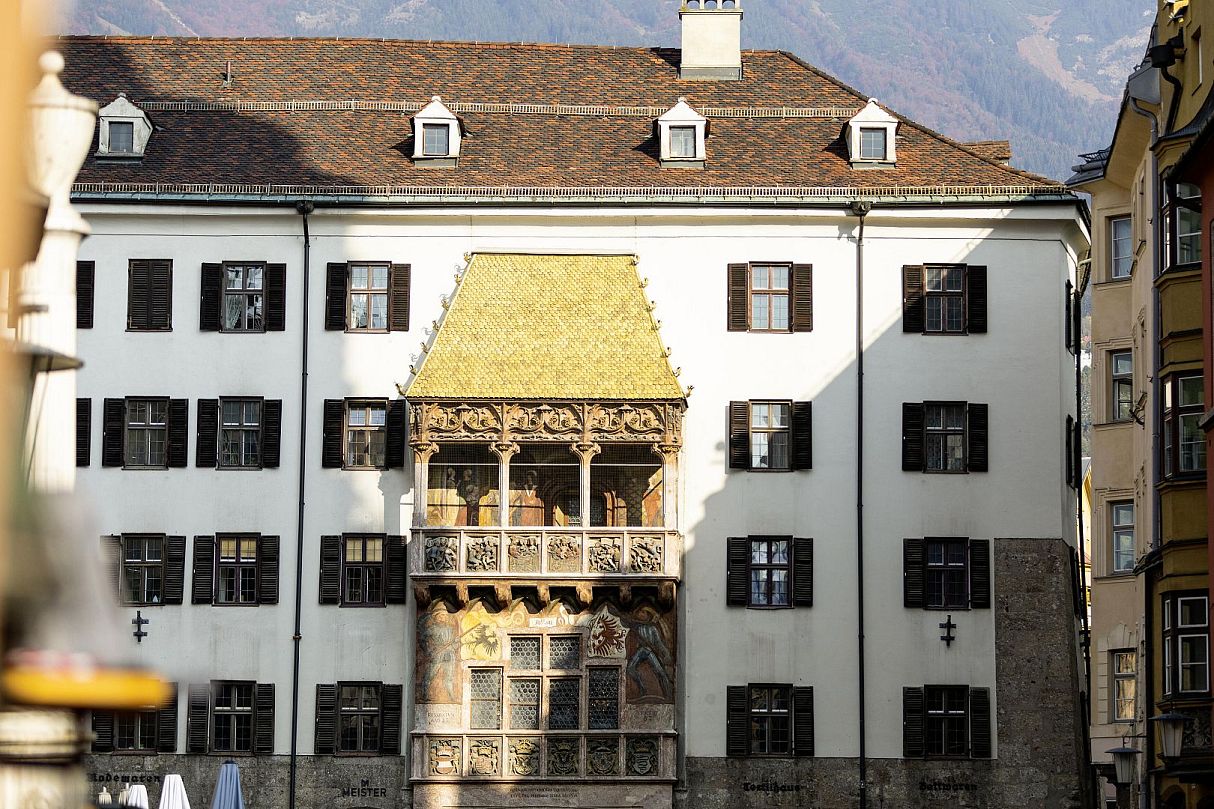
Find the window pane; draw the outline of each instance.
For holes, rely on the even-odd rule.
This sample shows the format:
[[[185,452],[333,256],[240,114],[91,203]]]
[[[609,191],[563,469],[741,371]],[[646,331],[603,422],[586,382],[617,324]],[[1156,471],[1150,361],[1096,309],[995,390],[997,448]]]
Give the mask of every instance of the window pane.
[[[1131,220],[1128,216],[1111,220],[1112,263],[1111,272],[1113,278],[1121,278],[1130,276],[1132,263],[1131,244]]]
[[[696,158],[696,132],[695,127],[670,127],[670,152],[672,157],[679,158]]]
[[[770,604],[774,606],[786,606],[788,603],[788,571],[784,569],[773,569],[770,571],[771,577],[771,591]]]
[[[770,271],[771,275],[770,288],[778,290],[787,290],[789,286],[789,278],[790,268],[787,266],[773,266]]]
[[[387,289],[389,268],[385,265],[380,265],[372,268],[372,288],[378,290],[383,290]]]
[[[429,156],[446,156],[450,154],[449,141],[449,124],[423,124],[423,154]]]
[[[789,436],[787,432],[775,432],[770,434],[769,448],[769,467],[775,469],[787,469],[789,466]]]
[[[943,316],[944,300],[941,296],[926,296],[926,327],[927,331],[944,331],[944,326]]]
[[[860,136],[860,158],[868,160],[886,160],[886,129],[861,129]]]
[[[964,270],[957,267],[944,268],[945,286],[945,290],[951,292],[961,292],[963,288],[964,274]]]
[[[945,299],[947,316],[945,329],[949,331],[961,331],[963,327],[963,310],[962,299],[956,295]]]
[[[352,265],[350,272],[351,289],[364,290],[368,288],[369,276],[369,268],[365,265]]]
[[[926,275],[926,291],[931,292],[936,292],[943,291],[943,269],[938,267],[928,267],[925,269]]]
[[[1111,354],[1112,373],[1119,376],[1124,375],[1132,375],[1132,352],[1116,352]]]
[[[769,317],[770,312],[769,295],[753,294],[751,304],[751,329],[762,330],[771,328]]]
[[[111,121],[108,126],[108,147],[110,152],[130,154],[134,151],[133,142],[133,122]]]
[[[549,666],[554,669],[560,669],[571,670],[579,668],[581,664],[581,636],[554,636],[549,638],[549,647],[550,653]]]
[[[246,268],[245,273],[245,288],[249,290],[258,290],[262,289],[263,283],[263,268],[258,265],[253,265]]]
[[[375,329],[388,329],[387,310],[387,296],[383,294],[376,294],[370,296],[371,309],[370,314],[370,328]]]
[[[1198,406],[1202,405],[1204,399],[1203,392],[1203,379],[1199,376],[1179,378],[1179,403],[1180,407],[1192,406]]]
[[[770,295],[772,312],[771,317],[770,328],[776,330],[784,330],[789,328],[789,307],[787,295]]]
[[[767,564],[769,555],[769,543],[765,540],[751,542],[751,560],[752,564]]]
[[[1204,626],[1208,623],[1207,604],[1206,599],[1201,597],[1183,598],[1178,600],[1179,619],[1178,626],[1183,627],[1195,627]]]
[[[350,328],[363,329],[368,328],[368,296],[364,294],[351,295]]]

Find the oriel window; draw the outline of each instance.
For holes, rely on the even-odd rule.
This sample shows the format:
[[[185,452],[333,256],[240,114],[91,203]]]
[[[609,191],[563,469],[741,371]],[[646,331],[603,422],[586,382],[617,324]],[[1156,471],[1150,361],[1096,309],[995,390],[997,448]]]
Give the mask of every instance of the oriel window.
[[[1133,257],[1132,244],[1132,221],[1129,216],[1109,219],[1110,233],[1111,261],[1110,274],[1113,279],[1128,278],[1131,274]]]
[[[1163,472],[1165,476],[1190,474],[1206,470],[1206,440],[1200,423],[1204,410],[1203,377],[1199,374],[1169,376],[1164,382],[1164,404],[1163,409],[1164,429]]]
[[[1112,411],[1111,416],[1114,421],[1123,421],[1130,420],[1133,416],[1134,401],[1133,396],[1133,356],[1131,351],[1120,351],[1109,353],[1111,377],[1111,399]]]
[[[495,669],[471,669],[470,674],[470,729],[497,729],[501,728],[502,698],[502,670]]]
[[[1112,547],[1112,573],[1125,573],[1133,571],[1136,560],[1135,519],[1133,502],[1110,502]]]

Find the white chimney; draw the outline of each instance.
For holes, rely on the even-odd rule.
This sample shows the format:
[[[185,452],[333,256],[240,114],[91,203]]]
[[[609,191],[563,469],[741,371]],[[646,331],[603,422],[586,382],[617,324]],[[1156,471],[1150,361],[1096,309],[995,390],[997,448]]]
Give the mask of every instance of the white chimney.
[[[683,0],[680,12],[682,30],[680,72],[680,79],[696,79],[739,80],[742,76],[740,30],[743,15],[741,0]]]

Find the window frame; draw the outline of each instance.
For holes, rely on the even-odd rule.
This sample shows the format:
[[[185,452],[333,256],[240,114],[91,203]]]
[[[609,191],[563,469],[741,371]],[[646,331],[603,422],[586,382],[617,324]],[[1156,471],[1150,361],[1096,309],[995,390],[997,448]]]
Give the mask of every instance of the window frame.
[[[792,472],[793,434],[792,424],[793,412],[793,401],[785,399],[758,399],[747,401],[747,444],[748,472]],[[756,465],[754,458],[754,436],[756,432],[764,433],[770,436],[783,433],[786,437],[786,453],[787,463],[781,467],[770,464],[766,466]],[[765,427],[755,428],[754,405],[783,405],[786,409],[786,426],[778,428]],[[769,438],[769,446],[768,459],[771,457]]]
[[[260,567],[261,563],[260,542],[260,535],[248,533],[229,533],[215,535],[215,565],[213,587],[212,605],[222,607],[243,607],[258,606],[260,602]],[[234,569],[233,584],[235,599],[231,601],[221,600],[220,596],[222,588],[221,572],[225,567]],[[242,598],[241,587],[242,581],[251,575],[252,580],[252,597],[249,601]],[[236,557],[228,558],[223,556],[223,544],[227,540],[235,543]],[[242,547],[247,543],[251,543],[253,550],[252,561],[242,557]]]
[[[123,468],[137,470],[155,470],[168,469],[168,449],[169,415],[170,397],[124,397],[123,426]],[[134,464],[130,462],[130,440],[132,430],[140,430],[149,434],[154,431],[161,431],[164,437],[161,450],[163,457],[159,464],[146,463]],[[131,426],[131,407],[136,404],[147,406],[154,404],[164,404],[164,421],[158,426],[152,426],[149,413],[149,420],[139,425]],[[147,456],[150,460],[150,442]]]
[[[972,758],[971,750],[973,741],[970,730],[972,710],[970,702],[970,687],[965,685],[923,685],[923,740],[924,758],[931,760],[959,760]],[[949,718],[957,718],[957,712],[950,713],[947,708],[947,694],[951,691],[963,691],[965,709],[960,715],[965,739],[962,752],[947,752],[948,739],[947,732]],[[938,753],[929,751],[929,725],[933,722],[943,722],[941,736],[946,752]],[[943,694],[945,711],[934,717],[930,707],[933,694]]]
[[[969,403],[964,401],[923,401],[923,474],[935,474],[952,475],[969,473]],[[936,469],[931,468],[929,456],[928,441],[929,436],[936,434],[945,436],[957,434],[957,430],[952,428],[933,428],[929,426],[929,410],[933,407],[939,407],[943,408],[954,407],[960,408],[962,425],[960,429],[962,454],[960,461],[960,469],[950,469],[946,468]]]
[[[668,128],[668,160],[690,161],[699,159],[698,128],[695,124],[671,124]],[[691,150],[690,154],[676,153],[676,132],[683,134],[690,133],[690,144]]]
[[[1162,630],[1164,650],[1163,683],[1163,696],[1173,698],[1209,694],[1211,688],[1209,617],[1209,594],[1204,591],[1173,591],[1163,595],[1164,624]],[[1185,666],[1200,666],[1204,668],[1204,687],[1197,689],[1181,689]],[[1187,639],[1200,639],[1204,652],[1204,662],[1186,663],[1181,659],[1181,651]],[[1204,623],[1187,624],[1181,623],[1182,603],[1188,601],[1204,602],[1198,612],[1203,617]]]
[[[387,536],[382,534],[342,534],[341,539],[341,558],[339,574],[340,597],[339,606],[358,608],[374,608],[386,606],[387,566],[386,562]],[[347,601],[347,570],[353,567],[367,569],[379,566],[379,600]],[[367,541],[380,541],[380,560],[376,562],[366,562]],[[353,562],[347,560],[349,542],[360,543],[362,548],[362,560]],[[366,594],[368,578],[364,577],[361,590]]]
[[[216,460],[216,468],[222,470],[260,470],[264,468],[265,408],[265,399],[258,397],[249,397],[235,396],[233,397],[219,397],[218,402],[218,414]],[[225,455],[224,448],[225,432],[230,431],[243,433],[257,432],[257,464],[242,464],[236,465],[224,463]],[[225,403],[239,403],[241,407],[241,422],[239,426],[230,427],[225,423],[224,408]],[[244,406],[254,403],[258,404],[258,422],[255,428],[244,422]],[[245,443],[243,435],[241,455],[245,454],[244,447]]]
[[[250,333],[266,333],[266,310],[268,299],[266,276],[268,261],[226,261],[221,264],[220,312],[219,329],[221,333],[235,334]],[[225,325],[227,307],[226,303],[229,296],[241,296],[247,299],[255,295],[261,298],[261,328],[230,328]],[[247,268],[255,267],[261,269],[261,286],[257,289],[248,289]],[[241,287],[237,289],[228,289],[228,271],[233,268],[241,268]],[[247,301],[244,311],[247,317]]]
[[[451,124],[444,122],[421,122],[422,147],[421,156],[425,158],[442,158],[451,157]],[[442,151],[430,151],[429,142],[426,136],[428,132],[436,132],[440,130],[444,131],[445,147]]]
[[[1137,561],[1136,528],[1136,509],[1134,500],[1110,500],[1108,504],[1109,513],[1110,539],[1110,575],[1132,575]],[[1118,537],[1128,533],[1131,544],[1131,557],[1129,567],[1118,568]],[[1130,521],[1126,523],[1118,523],[1118,509],[1129,506],[1130,512]]]
[[[1134,410],[1134,395],[1133,349],[1121,349],[1107,351],[1109,374],[1109,417],[1111,422],[1118,423],[1132,421]],[[1117,373],[1117,357],[1129,356],[1130,370],[1126,373]],[[1128,389],[1128,409],[1124,418],[1120,412],[1120,406],[1122,402],[1120,391],[1123,386]]]
[[[256,746],[256,699],[257,685],[256,681],[238,680],[218,680],[211,683],[211,696],[208,708],[208,721],[209,729],[208,752],[229,755],[254,755]],[[248,689],[249,701],[247,708],[240,707],[220,706],[219,695],[225,687]],[[231,749],[221,749],[215,744],[220,737],[217,720],[219,716],[232,716],[230,731]],[[236,750],[236,719],[247,715],[249,723],[248,750]]]
[[[1201,189],[1194,184],[1181,181],[1173,181],[1168,184],[1163,213],[1164,221],[1165,254],[1167,265],[1164,271],[1175,268],[1192,269],[1201,266],[1204,249],[1201,210]],[[1180,258],[1180,246],[1182,235],[1180,231],[1182,210],[1196,214],[1197,226],[1196,231],[1186,231],[1182,237],[1194,239],[1198,255],[1196,259],[1182,262]],[[1181,186],[1186,186],[1196,189],[1196,194],[1189,196],[1180,196]]]
[[[140,259],[130,258],[127,262],[126,319],[126,333],[160,333],[173,331],[174,259]],[[138,326],[133,324],[132,311],[132,282],[137,265],[142,262],[148,263],[148,287],[146,291],[148,296],[148,310],[145,314],[151,321],[151,301],[153,282],[153,276],[158,265],[162,263],[167,264],[167,275],[165,309],[167,315],[165,324],[161,326]]]
[[[923,265],[922,287],[923,301],[924,335],[960,336],[969,335],[969,279],[968,264],[952,264],[932,263]],[[959,300],[961,309],[960,328],[953,329],[947,328],[947,313],[945,304],[950,298]],[[931,328],[929,310],[929,302],[934,298],[942,301],[941,316],[940,320],[941,328],[935,329]],[[929,290],[928,273],[933,270],[941,270],[941,290]],[[961,277],[961,290],[947,290],[947,279],[953,273],[959,273]]]
[[[943,611],[971,610],[970,573],[970,540],[965,538],[925,537],[923,541],[923,567],[924,573],[923,606],[924,610]],[[947,578],[949,574],[960,574],[962,585],[960,603],[949,603],[947,595]],[[931,589],[930,582],[934,572],[943,575],[940,591],[942,604],[931,604]],[[961,546],[964,561],[959,565],[949,563],[949,548]],[[933,545],[941,546],[943,563],[933,564],[931,558],[931,549]]]
[[[381,471],[386,469],[387,456],[388,402],[383,399],[348,399],[344,401],[342,433],[342,470],[370,470]],[[368,433],[366,454],[369,462],[374,461],[372,450],[372,435],[379,432],[383,437],[383,457],[379,464],[357,465],[351,463],[350,440],[352,431]],[[362,425],[350,425],[350,412],[357,408],[367,409],[367,423]],[[370,425],[370,408],[381,408],[385,417],[381,425]]]
[[[159,751],[158,737],[159,733],[159,712],[154,709],[144,711],[114,711],[113,716],[113,748],[111,753],[117,755],[156,755]],[[133,720],[135,724],[134,729],[135,746],[127,748],[119,747],[120,731],[120,722]],[[141,731],[145,730],[144,723],[150,723],[151,746],[141,746]]]
[[[752,535],[747,537],[747,609],[775,609],[780,610],[793,608],[793,572],[794,536],[761,535]],[[783,569],[786,573],[785,584],[785,604],[768,603],[756,603],[753,599],[754,595],[752,571],[756,569],[771,571]],[[755,545],[759,543],[767,543],[768,558],[771,559],[771,546],[772,542],[784,542],[786,546],[786,561],[780,564],[766,563],[753,563]],[[768,579],[769,589],[771,581]]]
[[[345,332],[359,334],[381,334],[390,332],[392,324],[392,293],[393,283],[391,262],[379,261],[350,261],[346,263]],[[367,327],[354,326],[354,295],[365,295],[367,299]],[[378,328],[372,326],[372,300],[373,296],[382,296],[384,300],[384,327]],[[364,289],[355,289],[353,285],[355,268],[366,268],[368,272],[368,286]],[[386,269],[385,284],[382,288],[374,286],[374,269]]]
[[[1181,469],[1183,424],[1186,419],[1196,419],[1198,424],[1205,413],[1204,394],[1204,380],[1201,370],[1174,373],[1164,378],[1161,406],[1161,421],[1164,439],[1161,443],[1159,465],[1164,479],[1198,479],[1206,475],[1208,467],[1205,432],[1198,425],[1199,440],[1189,443],[1195,446],[1202,459],[1202,464],[1199,468]],[[1186,380],[1196,380],[1203,399],[1197,404],[1181,405],[1181,391]]]
[[[380,756],[381,752],[384,727],[383,708],[383,683],[370,681],[337,681],[336,688],[335,732],[334,755],[348,757]],[[377,733],[374,746],[369,749],[365,749],[349,750],[343,749],[342,721],[344,716],[351,716],[363,720],[370,718],[373,713],[378,721]],[[376,706],[373,710],[361,705],[358,709],[348,710],[343,707],[342,688],[357,688],[361,690],[369,687],[375,689]],[[359,722],[359,740],[363,739],[363,723]],[[361,703],[363,696],[360,692],[359,699]]]
[[[1137,689],[1136,689],[1138,670],[1136,649],[1117,649],[1109,651],[1110,671],[1110,688],[1109,721],[1113,723],[1132,723],[1136,721],[1137,711]],[[1134,684],[1134,695],[1132,699],[1133,710],[1128,718],[1119,718],[1119,708],[1120,698],[1118,684],[1127,680]],[[1119,672],[1117,659],[1122,656],[1129,656],[1132,660],[1132,670],[1128,672]]]
[[[107,154],[127,156],[139,154],[135,149],[135,123],[133,120],[121,119],[110,119],[106,121],[107,133]],[[129,127],[130,141],[129,148],[125,149],[116,149],[114,146],[114,138],[115,126],[124,127]]]
[[[1108,277],[1109,281],[1118,281],[1131,278],[1133,273],[1133,217],[1129,214],[1110,217],[1107,221],[1109,237],[1109,254]],[[1125,242],[1126,252],[1124,256],[1119,256],[1117,247],[1119,242]],[[1125,273],[1118,273],[1118,259],[1125,259]],[[1126,230],[1124,237],[1119,239],[1117,233],[1118,226],[1124,224]]]
[[[748,332],[764,334],[783,334],[792,333],[794,316],[793,311],[794,302],[793,287],[793,262],[777,261],[753,261],[747,263],[747,314]],[[771,286],[770,279],[767,287],[759,288],[755,286],[755,269],[760,267],[767,268],[781,268],[787,271],[787,279],[785,287],[781,288]],[[768,295],[768,328],[761,328],[754,326],[754,298],[756,294]],[[782,295],[787,301],[785,312],[786,324],[783,328],[772,327],[774,311],[771,300]]]
[[[747,757],[762,758],[789,758],[795,756],[795,737],[793,696],[794,690],[792,684],[758,683],[748,683],[746,708],[748,748]],[[781,715],[786,718],[786,737],[787,750],[779,752],[768,750],[756,751],[754,733],[756,719],[765,719],[769,721]],[[778,691],[783,691],[787,710],[779,714],[772,708],[762,711],[756,711],[754,707],[755,691],[767,691],[769,707],[772,701],[771,697]],[[769,732],[766,743],[769,749],[773,741]]]
[[[888,146],[889,132],[888,127],[870,127],[860,126],[858,130],[857,141],[860,161],[870,162],[889,162],[889,150]],[[879,134],[881,138],[880,145],[880,155],[866,154],[865,135]]]
[[[120,560],[121,570],[118,595],[123,606],[162,606],[165,602],[166,560],[168,540],[167,535],[146,533],[130,533],[120,535]],[[130,563],[141,570],[141,594],[146,596],[147,590],[146,571],[153,568],[159,568],[159,601],[154,601],[143,598],[138,599],[128,598],[129,582],[127,570],[128,564],[128,541],[138,541],[145,544],[140,559]],[[147,561],[146,541],[152,538],[161,542],[160,559],[155,561]]]

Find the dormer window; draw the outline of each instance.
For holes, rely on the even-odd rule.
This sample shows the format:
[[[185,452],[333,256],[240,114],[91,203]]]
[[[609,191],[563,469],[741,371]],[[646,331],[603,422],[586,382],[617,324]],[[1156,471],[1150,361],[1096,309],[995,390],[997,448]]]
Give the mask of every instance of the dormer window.
[[[848,150],[853,168],[869,168],[892,167],[896,162],[896,133],[899,121],[879,106],[875,99],[870,99],[864,109],[851,119],[848,124],[847,137]]]
[[[415,143],[413,157],[415,164],[440,167],[455,167],[459,156],[462,137],[460,120],[442,102],[440,96],[433,96],[430,103],[415,115],[413,121]]]
[[[660,159],[663,167],[703,168],[706,157],[705,143],[707,132],[707,119],[687,104],[685,99],[680,97],[677,104],[657,119]]]
[[[116,100],[98,111],[99,127],[97,156],[108,158],[142,158],[153,129],[146,114],[126,98],[125,94],[120,94]]]

